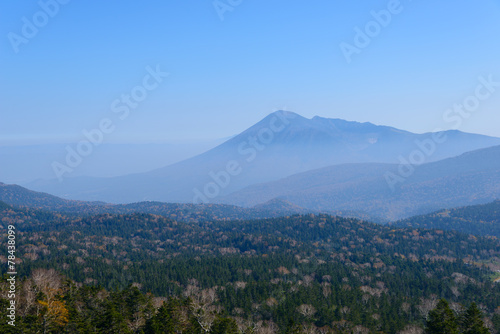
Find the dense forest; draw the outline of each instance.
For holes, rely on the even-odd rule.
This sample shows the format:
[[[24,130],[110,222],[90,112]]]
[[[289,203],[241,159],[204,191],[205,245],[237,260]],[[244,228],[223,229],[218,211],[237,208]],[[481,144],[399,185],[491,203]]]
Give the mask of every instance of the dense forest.
[[[445,299],[456,318],[472,305],[476,305],[486,326],[495,334],[500,328],[500,287],[494,281],[500,258],[500,241],[495,237],[480,237],[453,231],[400,228],[379,225],[355,219],[318,214],[297,215],[257,220],[181,222],[164,216],[141,213],[122,214],[72,215],[0,204],[0,220],[4,232],[7,225],[15,225],[17,232],[18,310],[17,329],[24,333],[249,333],[330,333],[420,333],[425,327],[431,310],[437,307],[441,299]],[[4,306],[7,301],[5,294],[8,284],[4,275],[2,294]],[[2,232],[1,243],[7,245],[7,234]],[[0,260],[5,264],[7,258],[1,255]],[[4,264],[2,273],[8,270]]]
[[[500,238],[500,199],[491,203],[443,210],[425,215],[421,215],[395,222],[392,225],[400,227],[426,228],[454,230],[477,235],[488,235],[495,236]]]
[[[271,320],[266,320],[256,317],[245,318],[238,316],[229,316],[219,304],[218,294],[215,289],[201,289],[193,279],[183,295],[178,297],[156,297],[149,293],[143,293],[138,286],[132,285],[118,291],[107,291],[101,287],[79,284],[64,278],[54,270],[36,269],[30,276],[21,282],[17,299],[19,318],[14,326],[1,322],[0,329],[2,333],[140,333],[148,334],[165,333],[210,333],[214,334],[233,333],[319,333],[384,333],[380,330],[372,331],[363,325],[356,325],[343,319],[318,328],[314,323],[318,309],[309,304],[302,304],[292,311],[295,316],[280,330],[279,326]],[[419,305],[427,315],[425,323],[425,332],[432,334],[453,334],[463,333],[486,334],[491,333],[483,318],[483,313],[475,302],[467,308],[450,304],[444,299],[424,305]],[[410,334],[424,331],[417,325],[407,325],[400,333]],[[8,302],[4,299],[0,299],[0,316],[6,318]],[[500,321],[500,315],[495,314],[491,324],[496,327]],[[1,282],[0,289],[2,293],[6,290],[6,282]]]

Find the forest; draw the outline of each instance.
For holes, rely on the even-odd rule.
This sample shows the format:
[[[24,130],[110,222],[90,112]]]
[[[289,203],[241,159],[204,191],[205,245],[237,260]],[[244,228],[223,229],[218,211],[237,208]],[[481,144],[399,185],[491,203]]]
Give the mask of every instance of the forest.
[[[500,262],[500,241],[494,236],[476,236],[451,230],[385,226],[354,219],[321,214],[306,214],[264,219],[185,222],[159,215],[146,213],[78,215],[0,204],[1,244],[7,245],[7,225],[16,226],[17,247],[16,326],[7,325],[8,285],[7,265],[2,265],[1,300],[1,333],[366,333],[497,333],[500,329],[500,288],[495,281]],[[0,261],[5,264],[8,258],[2,255]]]

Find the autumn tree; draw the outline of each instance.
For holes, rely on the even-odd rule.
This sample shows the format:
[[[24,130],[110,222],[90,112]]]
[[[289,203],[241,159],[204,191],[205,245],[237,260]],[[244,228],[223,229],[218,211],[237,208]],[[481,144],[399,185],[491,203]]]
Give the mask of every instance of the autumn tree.
[[[56,332],[66,325],[69,317],[67,308],[63,299],[62,279],[59,274],[54,270],[38,269],[33,272],[32,277],[33,284],[32,288],[36,294],[37,301],[38,305],[37,310],[37,315],[41,317],[43,332],[47,333],[52,331]]]

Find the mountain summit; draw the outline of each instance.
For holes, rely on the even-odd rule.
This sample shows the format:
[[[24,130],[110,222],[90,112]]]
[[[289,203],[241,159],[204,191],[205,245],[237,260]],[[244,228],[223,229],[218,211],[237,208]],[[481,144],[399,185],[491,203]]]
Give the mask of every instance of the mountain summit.
[[[210,202],[250,185],[277,180],[294,174],[328,166],[346,163],[399,163],[402,157],[408,157],[414,152],[428,147],[428,143],[434,140],[435,133],[416,134],[387,126],[318,117],[308,119],[290,111],[276,111],[241,133],[218,146],[202,154],[166,167],[143,173],[111,178],[68,178],[61,182],[55,180],[43,181],[27,184],[29,188],[50,193],[67,198],[83,200],[99,200],[114,203],[125,203],[149,200],[173,202]],[[425,163],[459,155],[468,151],[500,144],[500,138],[496,138],[453,131],[446,131],[439,135],[447,139],[433,146],[432,152],[426,152]]]

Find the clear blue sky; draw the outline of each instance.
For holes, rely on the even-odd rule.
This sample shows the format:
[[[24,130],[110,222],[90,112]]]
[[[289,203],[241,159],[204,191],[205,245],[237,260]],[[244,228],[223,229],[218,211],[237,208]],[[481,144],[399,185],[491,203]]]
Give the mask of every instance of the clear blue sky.
[[[23,16],[32,23],[34,19],[43,20],[43,15],[37,15],[41,8],[37,1],[4,0],[0,5],[0,145],[81,139],[81,130],[97,127],[100,120],[109,116],[117,127],[105,140],[123,142],[163,141],[226,137],[240,132],[276,109],[288,109],[309,118],[315,115],[388,125],[416,132],[424,132],[452,126],[441,118],[446,110],[475,92],[479,76],[491,75],[500,82],[500,0],[480,0],[400,1],[401,10],[348,64],[339,46],[342,42],[353,44],[355,26],[362,28],[373,19],[370,12],[386,9],[389,1],[315,0],[244,0],[220,18],[211,0],[105,1],[68,1],[41,27],[36,35],[18,46],[18,53],[14,52],[9,33],[22,36]],[[154,68],[157,64],[170,75],[122,121],[109,109],[112,102],[142,82],[148,65]],[[459,128],[464,131],[500,136],[500,86]]]

